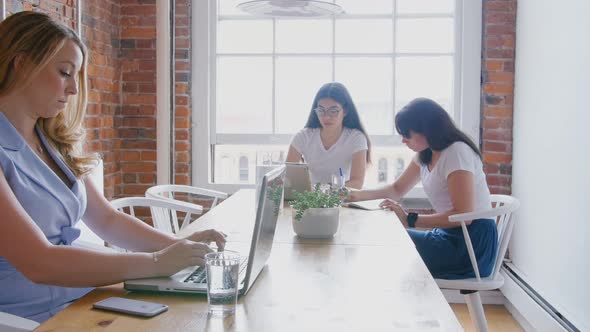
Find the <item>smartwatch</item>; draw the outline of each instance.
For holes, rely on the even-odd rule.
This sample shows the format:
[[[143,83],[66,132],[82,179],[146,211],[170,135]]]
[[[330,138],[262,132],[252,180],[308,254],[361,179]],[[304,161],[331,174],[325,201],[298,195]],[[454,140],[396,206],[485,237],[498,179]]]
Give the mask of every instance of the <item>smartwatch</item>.
[[[418,218],[418,214],[413,212],[409,212],[407,216],[407,223],[409,228],[415,228],[416,223]]]

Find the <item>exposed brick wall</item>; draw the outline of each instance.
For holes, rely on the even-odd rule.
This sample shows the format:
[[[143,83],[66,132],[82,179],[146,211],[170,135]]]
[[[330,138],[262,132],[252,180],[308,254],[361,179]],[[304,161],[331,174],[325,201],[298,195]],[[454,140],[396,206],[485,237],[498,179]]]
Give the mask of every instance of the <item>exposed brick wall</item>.
[[[175,177],[174,182],[177,184],[191,184],[191,114],[190,79],[191,75],[190,48],[191,43],[190,32],[191,23],[190,8],[191,0],[176,0],[175,35],[175,70],[175,78],[176,82],[175,87],[175,159]]]
[[[44,12],[58,19],[65,24],[72,28],[76,27],[74,0],[8,0],[6,3],[6,9],[7,15],[22,11],[39,11]]]
[[[512,159],[512,141],[514,82],[515,34],[515,28],[517,0],[484,0],[483,30],[484,34],[482,56],[482,76],[483,80],[482,91],[482,112],[481,117],[482,139],[482,148],[484,163],[488,184],[492,193],[507,194],[511,193]]]
[[[121,64],[118,56],[119,50],[119,18],[120,6],[118,0],[84,0],[82,7],[82,35],[90,54],[88,69],[89,79],[89,102],[85,124],[87,132],[87,145],[89,150],[101,153],[104,164],[104,193],[109,200],[120,195],[121,172],[119,163],[120,155],[119,151],[120,142],[115,125],[115,116],[121,106],[121,83],[120,70]]]
[[[120,48],[122,87],[122,105],[114,123],[121,139],[121,157],[120,161],[123,178],[121,189],[121,196],[143,196],[147,188],[156,183],[156,27],[156,1],[121,0],[120,28],[121,32]]]

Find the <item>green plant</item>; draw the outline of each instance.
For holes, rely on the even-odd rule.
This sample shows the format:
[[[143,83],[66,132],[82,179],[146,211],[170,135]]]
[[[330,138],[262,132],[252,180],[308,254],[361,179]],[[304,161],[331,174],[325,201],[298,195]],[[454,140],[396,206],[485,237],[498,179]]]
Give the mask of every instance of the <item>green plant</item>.
[[[288,202],[295,211],[295,220],[301,220],[304,212],[310,208],[329,208],[338,207],[341,203],[341,190],[324,192],[325,191],[320,190],[320,184],[316,184],[314,191],[307,191],[300,193],[294,193],[295,200]]]
[[[273,210],[276,216],[279,212],[280,208],[280,204],[283,197],[283,178],[282,177],[274,179],[268,186],[267,189],[267,197],[273,204]]]

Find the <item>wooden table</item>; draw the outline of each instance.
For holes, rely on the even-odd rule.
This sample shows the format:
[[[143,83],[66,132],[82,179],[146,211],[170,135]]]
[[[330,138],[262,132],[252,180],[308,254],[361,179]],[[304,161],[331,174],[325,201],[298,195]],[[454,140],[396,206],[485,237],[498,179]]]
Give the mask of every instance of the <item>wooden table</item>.
[[[327,240],[318,240],[302,239],[296,236],[292,228],[292,209],[286,205],[280,212],[275,236],[274,243],[309,244],[324,244],[335,245],[340,244],[363,245],[375,245],[379,246],[396,245],[413,246],[413,243],[393,212],[381,210],[370,211],[348,208],[340,208],[340,227],[334,238]],[[180,233],[185,235],[197,230],[215,228],[228,234],[228,241],[250,243],[256,212],[254,206],[255,199],[254,190],[241,190],[222,203],[218,208],[213,209]]]
[[[37,331],[258,331],[462,331],[461,326],[419,256],[403,228],[390,212],[341,209],[341,227],[336,237],[327,241],[298,239],[291,230],[290,212],[287,207],[281,215],[272,254],[267,266],[246,296],[239,298],[236,314],[224,318],[208,316],[206,296],[156,293],[127,293],[120,284],[95,290],[40,326]],[[186,231],[214,226],[228,231],[233,243],[249,242],[247,224],[251,224],[253,213],[247,206],[253,202],[253,191],[240,191],[211,211]],[[147,319],[90,309],[93,303],[109,296],[120,296],[164,303],[170,306],[169,312]],[[235,208],[245,206],[242,210]]]

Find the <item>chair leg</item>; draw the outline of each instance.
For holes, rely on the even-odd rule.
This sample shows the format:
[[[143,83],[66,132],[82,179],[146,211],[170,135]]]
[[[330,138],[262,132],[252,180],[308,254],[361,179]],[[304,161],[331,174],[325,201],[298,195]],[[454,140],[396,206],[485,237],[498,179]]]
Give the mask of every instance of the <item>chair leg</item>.
[[[461,294],[464,295],[471,318],[471,319],[475,326],[476,331],[481,332],[488,332],[488,328],[486,319],[484,311],[479,292],[475,291],[461,290]]]

